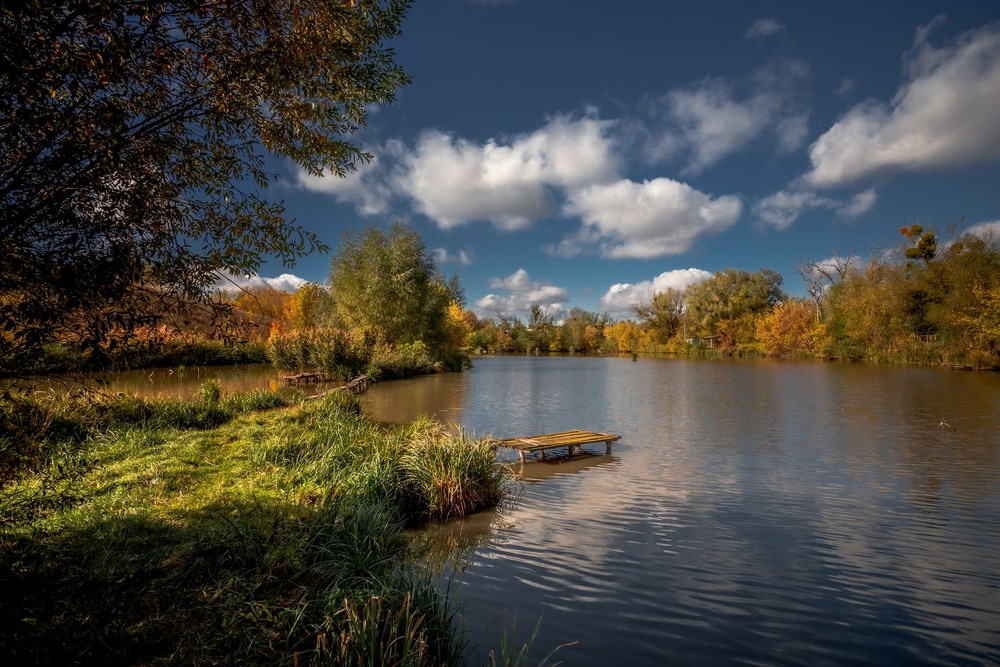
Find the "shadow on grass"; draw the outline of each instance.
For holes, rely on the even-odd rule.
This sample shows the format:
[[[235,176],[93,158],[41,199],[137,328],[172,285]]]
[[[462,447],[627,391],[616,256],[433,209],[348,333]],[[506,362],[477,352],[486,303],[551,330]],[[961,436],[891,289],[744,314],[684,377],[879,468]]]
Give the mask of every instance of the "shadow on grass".
[[[450,612],[434,589],[407,569],[407,547],[395,510],[384,506],[308,508],[297,505],[246,503],[212,506],[186,516],[154,519],[139,513],[91,518],[49,533],[0,534],[0,656],[6,664],[123,664],[290,663],[334,663],[371,658],[404,664],[434,664],[459,662]]]

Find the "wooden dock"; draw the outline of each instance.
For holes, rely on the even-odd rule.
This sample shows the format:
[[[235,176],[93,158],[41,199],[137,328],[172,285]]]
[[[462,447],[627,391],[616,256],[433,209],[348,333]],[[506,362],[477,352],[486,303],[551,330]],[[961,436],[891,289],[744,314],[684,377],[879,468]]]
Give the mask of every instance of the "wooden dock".
[[[308,384],[325,382],[327,379],[324,374],[313,372],[308,372],[292,375],[282,376],[282,380],[287,384],[294,386],[302,384]]]
[[[567,448],[569,455],[579,454],[581,445],[603,442],[606,444],[606,453],[610,454],[611,443],[619,440],[622,436],[586,430],[571,430],[560,432],[524,437],[507,438],[494,441],[496,445],[518,451],[521,461],[525,462],[525,453],[530,452],[540,452],[543,459],[547,450],[558,448]]]

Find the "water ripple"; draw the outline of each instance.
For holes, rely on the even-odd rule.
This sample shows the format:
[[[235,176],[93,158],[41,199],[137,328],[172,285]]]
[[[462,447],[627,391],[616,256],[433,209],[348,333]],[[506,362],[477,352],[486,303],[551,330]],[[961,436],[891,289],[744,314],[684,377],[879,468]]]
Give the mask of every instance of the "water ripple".
[[[512,435],[570,428],[595,428],[624,434],[611,456],[525,465],[523,493],[506,524],[476,546],[461,575],[462,599],[492,621],[470,626],[475,640],[495,646],[499,622],[516,614],[522,630],[542,618],[536,660],[558,643],[579,641],[557,655],[567,664],[705,664],[776,665],[999,664],[1000,656],[1000,377],[841,365],[656,361],[634,363],[612,359],[489,359],[466,377],[465,425],[482,432]],[[963,426],[949,433],[937,430],[936,413]]]

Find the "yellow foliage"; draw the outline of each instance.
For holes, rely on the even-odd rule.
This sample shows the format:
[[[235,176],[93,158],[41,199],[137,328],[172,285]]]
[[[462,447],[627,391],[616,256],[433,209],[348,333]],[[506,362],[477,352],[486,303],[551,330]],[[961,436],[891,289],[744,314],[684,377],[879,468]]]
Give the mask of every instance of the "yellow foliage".
[[[452,301],[447,310],[445,347],[450,350],[457,350],[467,346],[467,341],[474,328],[477,319],[474,313],[464,309],[456,302]]]
[[[757,322],[756,330],[757,340],[763,348],[766,354],[774,356],[786,356],[815,352],[822,333],[818,332],[815,320],[815,309],[805,301],[792,300],[780,304]]]
[[[969,332],[981,350],[995,352],[1000,349],[1000,282],[989,285],[980,283],[973,286],[973,293],[976,303],[959,317],[960,322],[967,327]]]
[[[289,295],[285,303],[285,317],[288,323],[294,328],[312,328],[318,325],[317,317],[321,299],[320,286],[314,283],[305,283],[294,293]]]

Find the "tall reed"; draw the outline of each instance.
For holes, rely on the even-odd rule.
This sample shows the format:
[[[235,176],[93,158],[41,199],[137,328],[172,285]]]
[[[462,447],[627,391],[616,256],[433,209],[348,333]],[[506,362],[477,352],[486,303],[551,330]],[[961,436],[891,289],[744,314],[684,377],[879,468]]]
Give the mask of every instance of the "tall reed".
[[[411,511],[432,520],[443,520],[466,515],[499,503],[506,493],[506,486],[510,479],[510,471],[497,463],[495,449],[490,440],[473,438],[463,429],[453,429],[424,419],[411,426],[412,432],[407,449],[401,460],[402,474]]]

